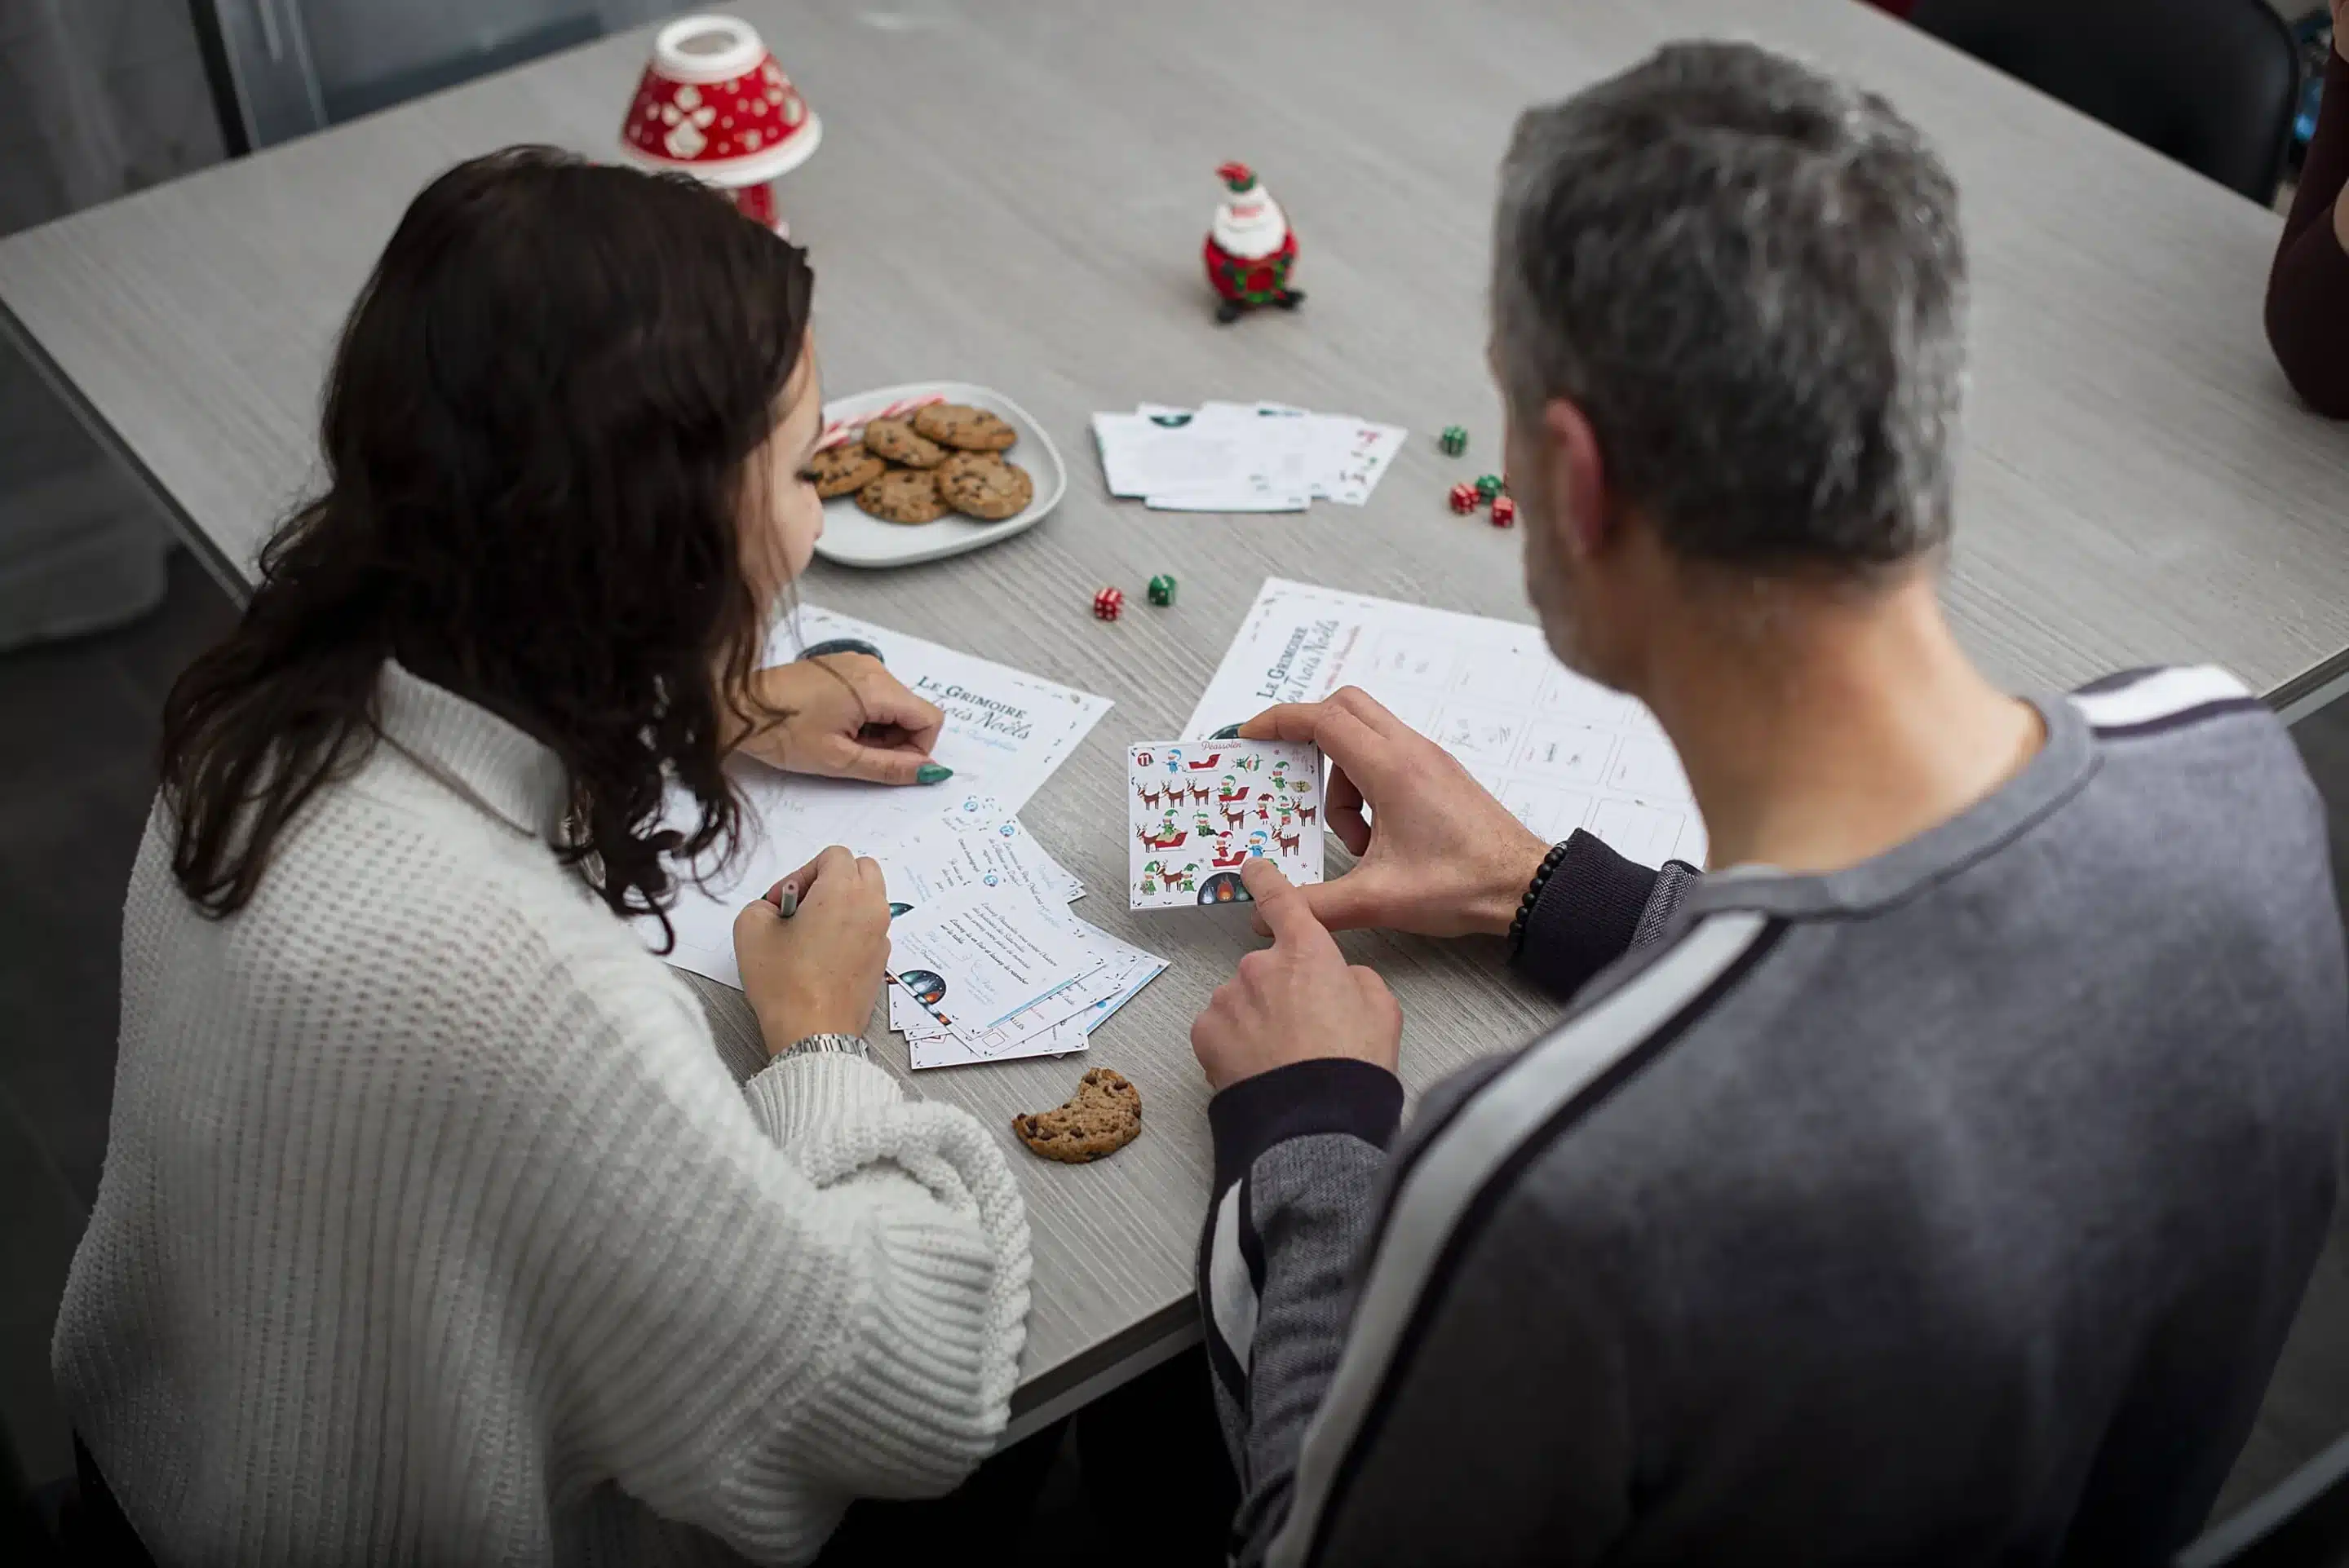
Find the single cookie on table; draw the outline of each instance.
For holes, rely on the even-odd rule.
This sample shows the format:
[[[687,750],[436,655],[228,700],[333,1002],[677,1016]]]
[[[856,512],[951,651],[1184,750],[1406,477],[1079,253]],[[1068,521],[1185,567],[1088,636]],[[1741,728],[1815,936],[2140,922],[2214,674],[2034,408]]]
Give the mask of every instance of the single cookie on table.
[[[858,443],[844,443],[816,452],[809,460],[803,471],[815,487],[820,497],[829,499],[856,491],[885,471],[886,464]]]
[[[924,524],[938,520],[948,509],[938,494],[934,474],[928,469],[895,469],[882,474],[856,491],[856,502],[861,510],[885,521],[902,524]]]
[[[916,469],[935,468],[947,455],[946,449],[918,434],[905,420],[897,418],[877,418],[867,422],[863,434],[864,446],[872,453],[891,462]]]
[[[967,450],[1000,452],[1015,444],[1018,433],[1008,422],[993,413],[968,406],[943,403],[926,406],[917,410],[913,418],[914,428],[920,435],[950,447]]]
[[[936,469],[939,495],[951,509],[985,521],[1002,521],[1026,509],[1034,498],[1033,481],[1026,471],[992,452],[957,451]]]
[[[1119,1073],[1104,1068],[1086,1070],[1074,1095],[1056,1109],[1014,1117],[1011,1129],[1031,1151],[1045,1159],[1066,1163],[1088,1162],[1120,1150],[1137,1136],[1141,1127],[1141,1099],[1138,1089]]]

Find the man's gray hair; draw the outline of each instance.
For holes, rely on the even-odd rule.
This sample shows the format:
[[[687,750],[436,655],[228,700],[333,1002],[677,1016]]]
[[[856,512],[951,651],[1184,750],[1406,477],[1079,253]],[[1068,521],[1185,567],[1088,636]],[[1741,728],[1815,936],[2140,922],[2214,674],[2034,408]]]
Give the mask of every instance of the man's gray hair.
[[[1947,539],[1963,388],[1967,279],[1953,180],[1920,135],[1882,99],[1750,45],[1692,42],[1668,46],[1630,71],[1521,118],[1501,173],[1491,300],[1495,358],[1516,418],[1527,421],[1554,397],[1575,401],[1595,428],[1611,490],[1636,507],[1681,556],[1754,568],[1825,566],[1857,574],[1909,559]]]

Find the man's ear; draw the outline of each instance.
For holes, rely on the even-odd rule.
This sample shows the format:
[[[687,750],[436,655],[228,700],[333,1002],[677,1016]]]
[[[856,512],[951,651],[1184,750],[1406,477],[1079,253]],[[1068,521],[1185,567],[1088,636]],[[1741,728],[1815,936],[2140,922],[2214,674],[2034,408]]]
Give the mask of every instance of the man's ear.
[[[1595,429],[1580,407],[1570,399],[1554,398],[1545,405],[1542,415],[1543,459],[1548,467],[1549,493],[1556,500],[1560,542],[1575,558],[1585,559],[1600,553],[1613,542],[1618,531],[1603,457]]]

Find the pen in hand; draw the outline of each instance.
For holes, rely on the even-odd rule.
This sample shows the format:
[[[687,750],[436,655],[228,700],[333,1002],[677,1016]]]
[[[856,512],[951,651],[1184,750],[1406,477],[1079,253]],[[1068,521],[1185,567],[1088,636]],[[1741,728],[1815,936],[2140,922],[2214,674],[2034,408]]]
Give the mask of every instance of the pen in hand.
[[[778,882],[763,896],[766,901],[775,905],[780,917],[787,919],[794,915],[799,903],[799,891],[788,878]]]

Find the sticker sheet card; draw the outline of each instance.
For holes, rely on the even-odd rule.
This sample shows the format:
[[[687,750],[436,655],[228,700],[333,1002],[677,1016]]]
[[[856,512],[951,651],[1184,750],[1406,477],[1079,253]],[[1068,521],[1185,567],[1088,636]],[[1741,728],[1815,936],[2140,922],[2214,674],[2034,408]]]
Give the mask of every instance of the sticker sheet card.
[[[1320,752],[1309,743],[1236,741],[1161,741],[1130,747],[1127,786],[1130,909],[1142,911],[1247,902],[1240,869],[1251,855],[1270,857],[1293,883],[1322,881],[1322,770]]]

